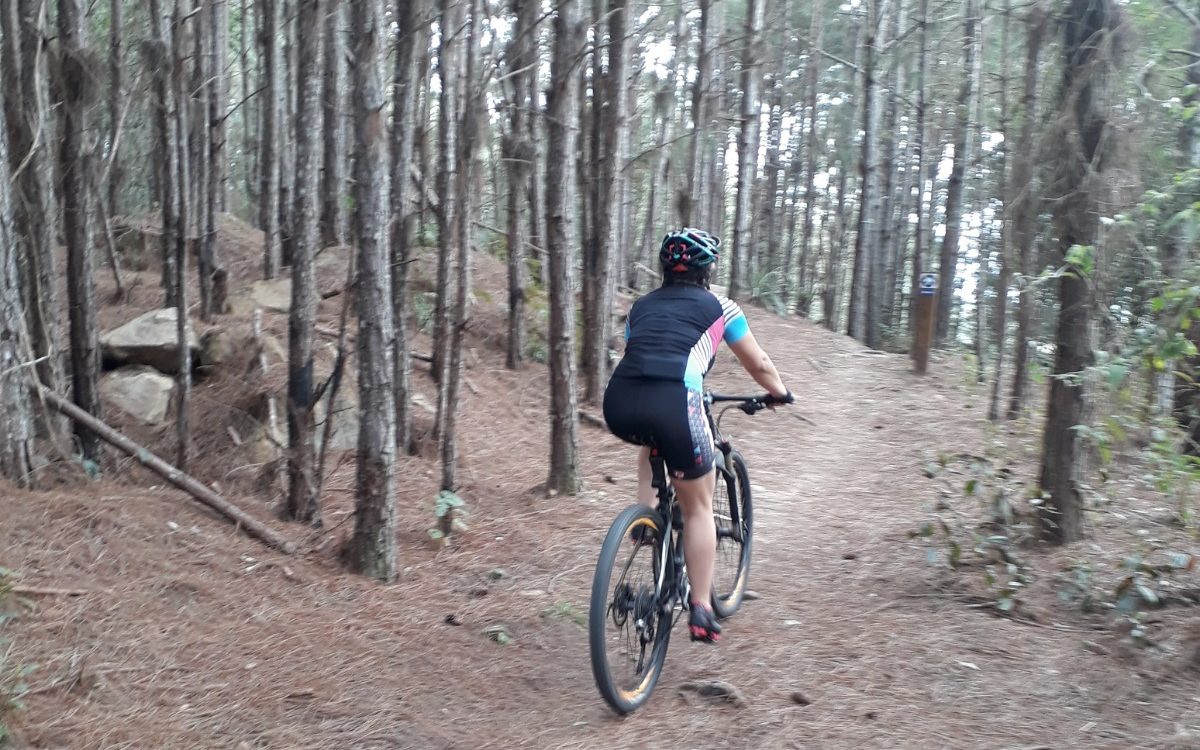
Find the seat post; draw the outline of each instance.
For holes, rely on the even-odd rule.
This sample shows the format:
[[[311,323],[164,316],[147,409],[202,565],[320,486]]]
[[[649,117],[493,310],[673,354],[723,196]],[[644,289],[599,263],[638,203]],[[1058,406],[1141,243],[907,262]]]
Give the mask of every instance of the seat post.
[[[651,482],[652,486],[658,493],[661,497],[667,486],[665,470],[665,462],[660,452],[655,448],[651,448],[649,459],[652,477]]]

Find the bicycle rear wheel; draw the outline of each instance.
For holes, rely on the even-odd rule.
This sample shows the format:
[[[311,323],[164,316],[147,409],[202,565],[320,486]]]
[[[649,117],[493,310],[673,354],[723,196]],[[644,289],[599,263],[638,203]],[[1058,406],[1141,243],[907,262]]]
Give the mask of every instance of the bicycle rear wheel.
[[[602,546],[594,577],[589,614],[589,645],[593,675],[602,697],[617,713],[627,714],[645,703],[659,679],[666,654],[671,628],[671,615],[661,613],[657,592],[663,543],[663,522],[655,511],[640,505],[625,508],[611,527]]]
[[[714,516],[717,527],[717,549],[714,571],[714,588],[712,601],[714,613],[720,618],[730,617],[740,608],[747,587],[751,556],[753,521],[753,509],[748,472],[744,458],[736,450],[728,456],[727,473],[718,470],[713,504]]]

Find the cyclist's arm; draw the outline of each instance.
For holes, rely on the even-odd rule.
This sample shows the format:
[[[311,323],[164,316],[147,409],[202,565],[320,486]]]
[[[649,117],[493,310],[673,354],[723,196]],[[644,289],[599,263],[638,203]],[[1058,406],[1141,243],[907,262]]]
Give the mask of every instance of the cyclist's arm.
[[[757,342],[753,334],[747,330],[741,337],[734,341],[729,342],[730,348],[746,371],[755,381],[772,395],[778,398],[784,398],[789,392],[770,358]]]

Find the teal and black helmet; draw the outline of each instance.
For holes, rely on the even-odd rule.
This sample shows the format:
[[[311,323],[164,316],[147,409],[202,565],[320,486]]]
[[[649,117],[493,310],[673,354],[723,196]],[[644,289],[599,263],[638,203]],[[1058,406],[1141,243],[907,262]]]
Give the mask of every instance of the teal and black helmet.
[[[708,232],[692,228],[684,228],[669,233],[665,236],[660,249],[660,260],[664,270],[683,272],[690,268],[704,268],[715,262],[720,254],[720,239]]]

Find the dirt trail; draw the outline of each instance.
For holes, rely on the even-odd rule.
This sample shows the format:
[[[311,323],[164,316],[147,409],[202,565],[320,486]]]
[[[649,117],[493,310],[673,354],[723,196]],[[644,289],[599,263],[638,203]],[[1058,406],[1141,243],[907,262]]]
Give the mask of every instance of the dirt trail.
[[[678,629],[657,693],[641,712],[621,720],[606,710],[592,684],[583,627],[592,566],[606,527],[632,490],[631,450],[594,428],[583,429],[590,490],[581,498],[546,498],[532,488],[544,472],[544,376],[506,373],[488,353],[472,374],[481,392],[468,397],[467,495],[475,507],[471,531],[455,549],[435,554],[422,543],[432,470],[412,472],[401,517],[404,579],[385,588],[333,573],[331,547],[294,561],[268,554],[202,513],[158,493],[108,490],[91,499],[14,495],[15,524],[0,524],[1,564],[22,570],[37,584],[85,586],[93,595],[45,600],[13,629],[22,659],[42,664],[28,710],[18,718],[18,736],[31,747],[428,748],[1061,748],[1200,747],[1187,737],[1200,730],[1200,705],[1187,681],[1144,674],[1126,661],[1082,649],[1085,634],[999,620],[938,592],[922,546],[908,539],[937,490],[920,470],[938,452],[977,451],[984,404],[953,375],[915,379],[901,356],[876,354],[809,324],[751,312],[752,325],[798,396],[798,411],[729,416],[724,426],[749,459],[757,513],[751,588],[761,594],[728,623],[726,640],[716,647],[689,643]],[[742,709],[678,693],[680,683],[709,676],[727,680],[747,695]],[[709,385],[720,390],[747,391],[749,383],[726,353]],[[489,641],[483,630],[499,623],[513,639],[507,647]],[[524,418],[530,424],[516,435],[498,433],[497,421]],[[792,701],[799,690],[811,705]]]

